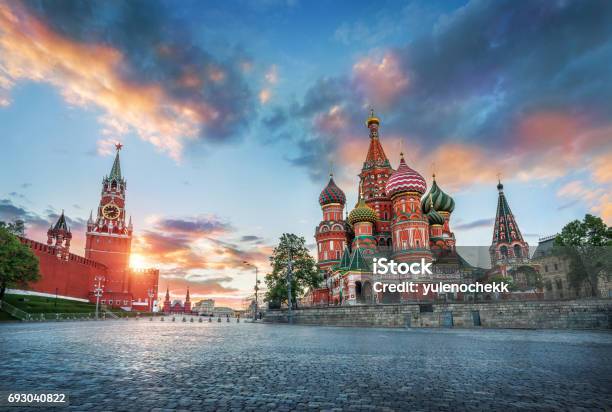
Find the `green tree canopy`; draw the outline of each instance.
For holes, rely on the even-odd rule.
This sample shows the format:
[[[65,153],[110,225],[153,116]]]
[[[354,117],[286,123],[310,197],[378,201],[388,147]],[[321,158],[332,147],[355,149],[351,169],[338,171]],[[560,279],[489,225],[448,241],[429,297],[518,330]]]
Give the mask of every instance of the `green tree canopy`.
[[[28,282],[37,281],[40,276],[38,259],[29,247],[21,243],[17,237],[5,226],[0,227],[0,300],[3,299],[7,287],[16,285],[21,286],[26,286]]]
[[[274,249],[270,259],[273,271],[265,276],[265,281],[267,288],[265,300],[271,304],[280,304],[287,301],[287,273],[289,258],[293,260],[291,289],[292,295],[292,302],[295,303],[296,297],[301,295],[308,288],[314,288],[318,287],[322,279],[317,270],[314,258],[310,255],[305,245],[305,239],[294,234],[285,233],[280,238],[279,245]]]
[[[598,291],[598,282],[600,278],[609,274],[612,269],[612,229],[605,224],[601,218],[587,214],[583,221],[575,220],[565,225],[560,234],[556,236],[553,250],[555,254],[569,260],[568,280],[571,287],[578,291],[586,284],[590,290],[591,296],[596,296]]]

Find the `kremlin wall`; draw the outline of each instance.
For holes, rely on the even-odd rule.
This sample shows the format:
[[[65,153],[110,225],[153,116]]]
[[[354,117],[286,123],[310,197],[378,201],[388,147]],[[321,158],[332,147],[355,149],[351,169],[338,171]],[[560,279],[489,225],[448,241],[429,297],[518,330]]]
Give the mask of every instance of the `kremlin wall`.
[[[20,238],[21,242],[30,247],[39,260],[41,279],[29,284],[29,289],[35,292],[54,294],[65,297],[83,299],[95,303],[94,288],[99,284],[103,291],[100,301],[102,305],[126,310],[151,311],[155,306],[158,293],[159,269],[134,270],[129,267],[133,226],[131,220],[126,224],[125,199],[127,184],[122,175],[119,155],[122,145],[118,144],[115,158],[110,174],[103,178],[101,196],[95,219],[92,212],[87,223],[85,257],[70,253],[70,245],[72,234],[63,212],[56,223],[48,229],[46,244],[26,238]]]

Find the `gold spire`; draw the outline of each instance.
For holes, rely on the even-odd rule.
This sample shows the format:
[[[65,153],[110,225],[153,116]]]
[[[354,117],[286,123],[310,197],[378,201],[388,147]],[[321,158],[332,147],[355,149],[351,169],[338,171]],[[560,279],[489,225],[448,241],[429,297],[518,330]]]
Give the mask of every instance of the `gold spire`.
[[[380,124],[380,120],[374,113],[374,109],[372,108],[370,108],[370,115],[367,120],[366,122],[366,126],[369,127],[370,127],[370,125],[375,123],[375,124],[379,125]]]

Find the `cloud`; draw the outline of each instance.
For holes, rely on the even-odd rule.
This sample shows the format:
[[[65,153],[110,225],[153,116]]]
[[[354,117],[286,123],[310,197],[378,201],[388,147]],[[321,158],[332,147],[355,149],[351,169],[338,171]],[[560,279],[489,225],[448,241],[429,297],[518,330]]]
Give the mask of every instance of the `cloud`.
[[[196,216],[198,217],[186,218],[167,218],[161,219],[156,222],[157,229],[164,232],[175,233],[191,236],[213,235],[227,232],[233,230],[230,224],[222,221],[215,216]]]
[[[407,74],[402,69],[398,58],[393,52],[387,52],[382,58],[378,59],[371,57],[364,57],[353,65],[353,83],[356,89],[360,91],[363,95],[367,97],[370,103],[380,108],[388,108],[392,104],[407,90],[409,83]]]
[[[263,242],[263,238],[259,236],[253,235],[244,235],[246,236],[242,236],[240,239],[241,242],[252,242],[259,243]]]
[[[282,107],[275,107],[269,116],[263,117],[262,122],[268,129],[272,131],[276,131],[287,123],[288,117],[285,111]]]
[[[612,224],[612,197],[610,194],[609,187],[594,187],[587,182],[580,180],[574,180],[565,184],[557,190],[557,196],[561,198],[571,199],[574,201],[579,201],[587,205],[592,212],[602,217],[603,220],[608,224]]]
[[[239,61],[217,59],[195,42],[182,26],[181,21],[159,3],[145,2],[112,3],[99,1],[85,3],[34,1],[26,3],[0,2],[0,54],[4,55],[0,63],[0,95],[6,100],[10,89],[22,81],[44,82],[56,87],[70,105],[101,110],[100,122],[107,139],[116,139],[130,130],[176,159],[180,158],[184,146],[191,141],[221,142],[230,139],[247,126],[254,108],[253,96],[242,75]]]
[[[305,130],[304,135],[297,139],[296,152],[287,158],[291,165],[304,168],[313,180],[321,181],[331,159],[343,161],[335,166],[347,175],[353,175],[365,157],[365,151],[354,151],[356,139],[367,143],[367,131],[363,126],[369,105],[375,103],[382,121],[381,139],[393,164],[396,150],[389,151],[389,141],[403,140],[413,149],[412,164],[423,174],[432,169],[432,162],[444,185],[459,189],[475,183],[494,182],[499,171],[505,180],[558,179],[574,170],[592,167],[593,177],[600,182],[609,178],[609,155],[612,151],[609,137],[612,132],[612,106],[606,103],[612,100],[612,75],[606,68],[612,57],[612,3],[556,2],[514,2],[509,0],[496,2],[473,1],[455,11],[441,15],[432,27],[402,46],[379,49],[357,58],[351,70],[339,75],[322,77],[313,82],[301,101],[288,105],[296,119],[295,130]],[[332,130],[321,120],[335,107],[342,109],[344,123]],[[346,152],[355,158],[347,159]]]
[[[48,228],[56,223],[59,217],[59,213],[55,209],[51,208],[46,209],[43,213],[38,213],[23,206],[15,204],[9,199],[0,199],[0,221],[13,222],[17,220],[24,220],[26,231],[26,237],[41,242],[46,242]],[[65,213],[66,221],[72,233],[73,237],[71,241],[71,251],[74,253],[80,253],[84,245],[85,237],[86,220],[78,217],[72,217]]]
[[[493,228],[494,218],[487,218],[485,219],[480,219],[465,223],[459,224],[454,225],[454,229],[459,230],[467,230],[479,228]]]

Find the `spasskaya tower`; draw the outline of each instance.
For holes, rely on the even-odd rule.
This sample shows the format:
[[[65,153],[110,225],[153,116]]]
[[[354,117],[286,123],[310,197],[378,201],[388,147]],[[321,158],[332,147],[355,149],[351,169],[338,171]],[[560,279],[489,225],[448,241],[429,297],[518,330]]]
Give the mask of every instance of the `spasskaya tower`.
[[[85,254],[86,258],[102,263],[108,267],[105,291],[112,292],[127,292],[129,287],[128,272],[133,226],[132,228],[131,217],[126,225],[125,199],[126,183],[121,174],[120,159],[119,155],[122,145],[117,143],[115,159],[110,174],[103,179],[102,184],[101,198],[98,206],[96,219],[90,214],[87,226]]]

